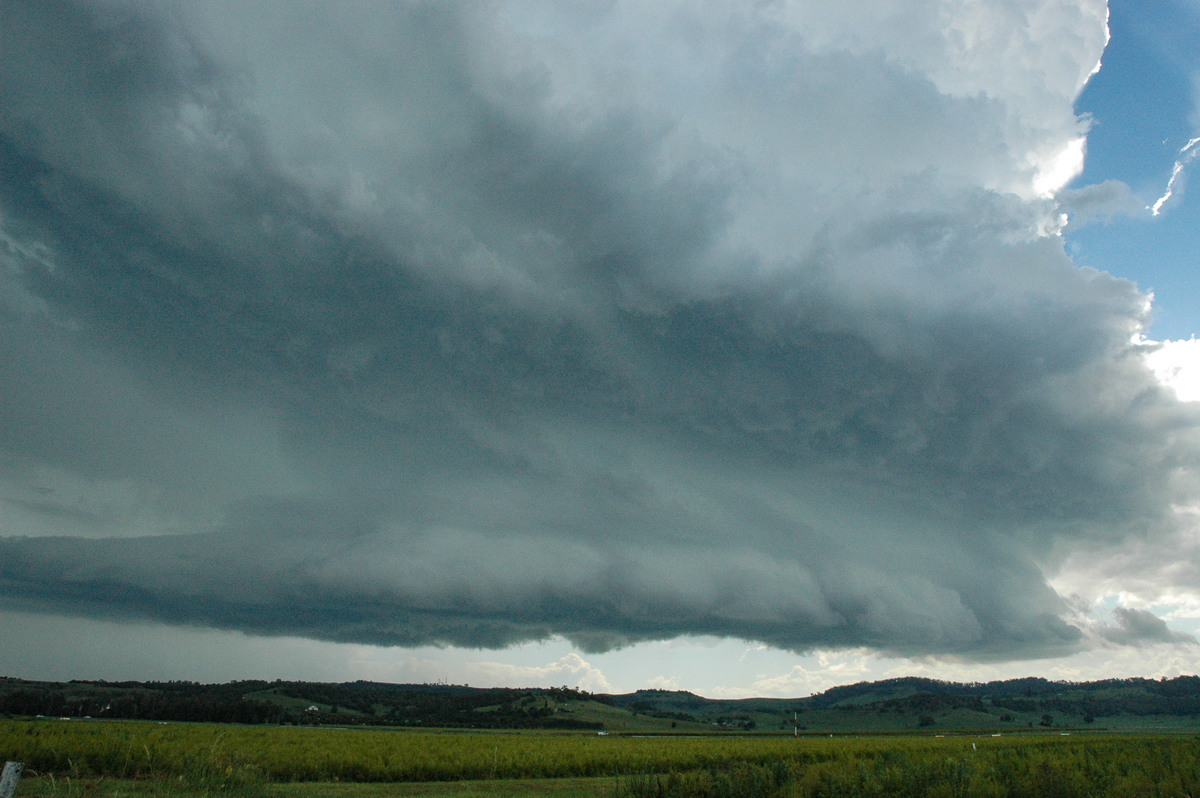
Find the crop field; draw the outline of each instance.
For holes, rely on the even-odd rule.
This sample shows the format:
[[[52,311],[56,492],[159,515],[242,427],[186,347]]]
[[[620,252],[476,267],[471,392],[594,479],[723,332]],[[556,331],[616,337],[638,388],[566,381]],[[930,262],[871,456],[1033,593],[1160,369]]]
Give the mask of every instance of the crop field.
[[[577,734],[487,733],[149,723],[75,720],[0,720],[0,755],[27,765],[18,796],[218,795],[241,796],[483,796],[506,795],[583,796],[967,796],[1129,796],[1200,796],[1200,741],[1191,735],[1098,735],[818,737],[762,736],[635,737]]]

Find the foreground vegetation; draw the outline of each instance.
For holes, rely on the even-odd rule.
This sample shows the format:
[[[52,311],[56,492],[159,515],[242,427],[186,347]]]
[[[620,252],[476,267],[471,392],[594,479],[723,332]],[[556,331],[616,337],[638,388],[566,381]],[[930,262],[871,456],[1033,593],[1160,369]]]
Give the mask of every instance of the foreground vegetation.
[[[1200,794],[1200,743],[1191,735],[1094,735],[821,737],[761,736],[633,737],[574,734],[448,733],[302,727],[264,727],[98,721],[0,720],[0,756],[27,763],[20,795],[153,795],[308,796],[457,795],[704,796],[992,796],[1071,798],[1075,796],[1183,796]]]

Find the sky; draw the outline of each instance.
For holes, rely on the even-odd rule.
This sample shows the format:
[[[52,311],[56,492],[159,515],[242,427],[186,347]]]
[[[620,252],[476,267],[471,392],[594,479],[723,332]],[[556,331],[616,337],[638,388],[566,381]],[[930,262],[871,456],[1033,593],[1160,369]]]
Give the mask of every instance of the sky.
[[[37,642],[0,651],[0,674],[35,679],[292,679],[687,690],[714,697],[806,695],[839,684],[911,674],[970,681],[1034,675],[1073,680],[1200,671],[1200,321],[1196,279],[1200,192],[1187,190],[1200,158],[1200,6],[1193,0],[913,0],[713,2],[150,2],[1,0],[0,26],[0,637]]]

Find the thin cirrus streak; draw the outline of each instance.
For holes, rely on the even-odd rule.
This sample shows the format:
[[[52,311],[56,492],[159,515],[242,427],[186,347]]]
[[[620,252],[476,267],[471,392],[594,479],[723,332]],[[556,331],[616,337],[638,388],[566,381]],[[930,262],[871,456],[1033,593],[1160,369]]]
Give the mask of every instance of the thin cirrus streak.
[[[1177,187],[1178,182],[1184,174],[1185,170],[1200,152],[1200,136],[1190,140],[1185,146],[1180,149],[1179,154],[1173,165],[1171,174],[1163,193],[1149,208],[1153,216],[1159,216],[1165,204],[1172,199]]]

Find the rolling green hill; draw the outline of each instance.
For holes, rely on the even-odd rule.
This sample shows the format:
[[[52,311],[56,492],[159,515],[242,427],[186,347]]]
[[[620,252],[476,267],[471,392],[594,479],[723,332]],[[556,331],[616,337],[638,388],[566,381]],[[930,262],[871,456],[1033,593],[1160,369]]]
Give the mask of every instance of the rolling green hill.
[[[592,694],[571,688],[474,688],[464,685],[410,685],[367,682],[332,683],[243,681],[214,685],[185,682],[42,682],[0,677],[0,714],[223,722],[358,725],[495,729],[533,729],[627,733],[831,733],[857,731],[926,730],[932,733],[964,729],[1006,731],[1082,728],[1137,729],[1200,729],[1200,676],[1183,676],[1168,680],[1128,679],[1081,683],[1055,682],[1036,678],[965,684],[918,678],[905,678],[840,686],[806,698],[709,699],[684,691],[643,690],[621,695]]]

